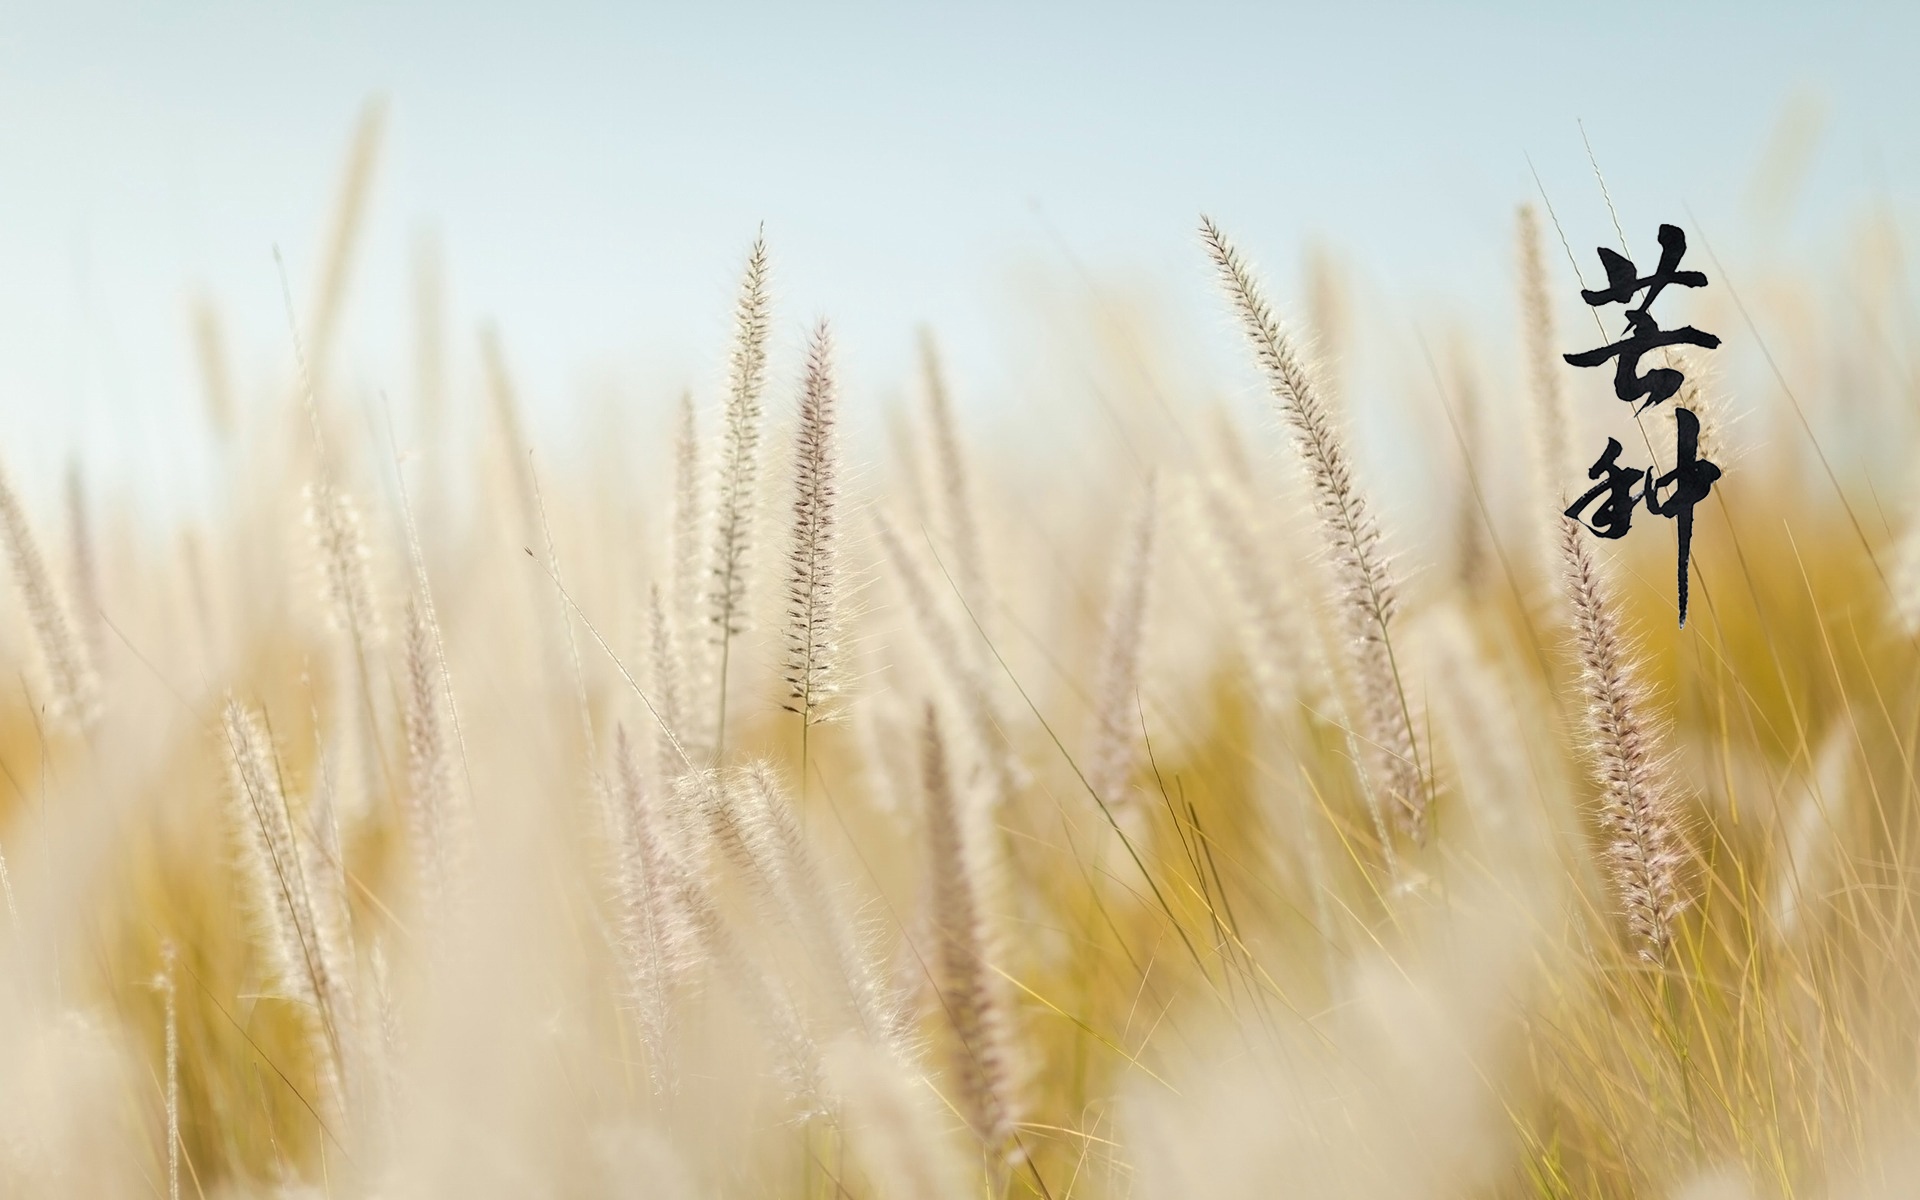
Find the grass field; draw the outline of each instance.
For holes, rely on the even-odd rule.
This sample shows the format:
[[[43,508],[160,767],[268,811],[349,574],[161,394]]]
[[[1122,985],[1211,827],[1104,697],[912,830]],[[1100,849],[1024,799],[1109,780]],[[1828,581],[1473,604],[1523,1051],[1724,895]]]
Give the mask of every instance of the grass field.
[[[199,338],[223,473],[218,515],[156,539],[76,482],[64,511],[0,491],[0,529],[16,586],[0,634],[18,681],[1,700],[0,1180],[16,1196],[1631,1197],[1905,1196],[1920,1188],[1920,948],[1916,756],[1920,732],[1920,545],[1910,464],[1920,372],[1895,249],[1818,280],[1770,271],[1744,292],[1696,247],[1713,282],[1700,316],[1728,345],[1685,364],[1707,451],[1727,472],[1697,513],[1691,621],[1676,628],[1673,525],[1650,517],[1623,543],[1570,532],[1558,512],[1623,407],[1558,355],[1591,344],[1558,233],[1529,207],[1516,220],[1513,319],[1487,319],[1412,367],[1415,450],[1362,453],[1348,367],[1376,353],[1319,287],[1298,314],[1212,222],[1194,240],[1194,271],[1215,274],[1241,373],[1191,386],[1157,382],[1136,334],[1110,336],[1109,431],[1040,466],[975,420],[982,398],[953,391],[934,349],[872,451],[847,435],[833,333],[781,307],[778,244],[747,252],[723,386],[689,396],[658,429],[606,429],[588,462],[531,452],[503,331],[470,344],[484,387],[459,393],[438,321],[422,316],[417,385],[398,416],[335,384],[336,266],[295,321],[283,389],[236,394],[209,308]],[[1648,413],[1622,461],[1672,463],[1669,406]],[[334,254],[347,257],[367,163],[354,160]],[[1416,501],[1376,486],[1389,467],[1420,479]],[[447,433],[455,409],[484,431],[473,443]]]

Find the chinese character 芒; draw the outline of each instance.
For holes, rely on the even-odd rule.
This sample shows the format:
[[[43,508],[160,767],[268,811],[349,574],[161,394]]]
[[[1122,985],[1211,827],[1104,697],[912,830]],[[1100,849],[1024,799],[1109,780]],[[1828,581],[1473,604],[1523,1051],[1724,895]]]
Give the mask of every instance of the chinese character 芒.
[[[1663,253],[1654,274],[1641,278],[1631,260],[1603,246],[1598,250],[1609,279],[1608,288],[1582,290],[1582,298],[1591,306],[1628,303],[1642,288],[1647,293],[1639,306],[1627,312],[1628,331],[1621,340],[1592,350],[1564,355],[1565,362],[1578,367],[1594,367],[1617,357],[1614,389],[1617,397],[1629,404],[1646,397],[1637,411],[1663,403],[1677,392],[1684,378],[1680,371],[1665,366],[1639,373],[1639,358],[1650,351],[1676,345],[1690,345],[1708,349],[1719,347],[1719,337],[1690,326],[1663,331],[1648,309],[1665,286],[1702,287],[1707,283],[1704,273],[1677,269],[1686,248],[1685,233],[1676,226],[1662,225],[1658,234]]]

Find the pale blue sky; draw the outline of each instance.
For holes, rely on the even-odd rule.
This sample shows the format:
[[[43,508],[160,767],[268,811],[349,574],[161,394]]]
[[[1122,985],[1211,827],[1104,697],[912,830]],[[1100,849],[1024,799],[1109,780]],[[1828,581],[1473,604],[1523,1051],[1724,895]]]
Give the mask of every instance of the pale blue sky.
[[[1907,221],[1920,198],[1919,5],[1636,4],[1422,6],[1365,4],[579,5],[71,2],[0,9],[0,450],[26,474],[82,445],[101,473],[137,489],[165,480],[174,445],[201,422],[185,298],[203,286],[224,306],[243,378],[283,369],[288,354],[270,246],[282,245],[303,297],[353,119],[370,92],[390,99],[389,135],[343,351],[354,380],[406,394],[409,238],[430,223],[445,242],[460,350],[481,316],[496,318],[540,416],[570,413],[584,379],[611,371],[665,393],[715,378],[733,277],[758,221],[775,244],[784,322],[835,315],[857,381],[874,391],[905,373],[914,325],[933,322],[983,394],[999,366],[1017,265],[1065,268],[1062,245],[1094,269],[1160,288],[1187,335],[1218,324],[1192,231],[1198,211],[1215,213],[1290,291],[1297,251],[1311,237],[1329,243],[1400,302],[1507,311],[1511,206],[1531,194],[1530,154],[1584,256],[1608,230],[1575,124],[1583,118],[1632,234],[1691,210],[1725,254],[1755,237],[1745,202],[1752,172],[1790,95],[1818,96],[1825,116],[1792,236],[1814,240],[1877,198]]]

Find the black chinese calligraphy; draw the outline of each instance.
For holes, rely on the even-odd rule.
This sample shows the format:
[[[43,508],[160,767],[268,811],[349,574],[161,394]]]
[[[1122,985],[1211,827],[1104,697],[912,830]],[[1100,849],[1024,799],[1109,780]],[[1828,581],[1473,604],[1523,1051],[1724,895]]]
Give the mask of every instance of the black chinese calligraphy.
[[[1678,602],[1680,626],[1684,628],[1688,606],[1689,563],[1694,507],[1705,499],[1722,472],[1716,464],[1698,457],[1700,425],[1697,416],[1688,408],[1676,405],[1676,466],[1646,488],[1647,507],[1653,513],[1676,521],[1678,540]],[[1673,489],[1664,502],[1658,498],[1660,488],[1669,486]]]
[[[1653,273],[1643,277],[1628,257],[1601,246],[1598,252],[1608,279],[1606,288],[1581,290],[1582,299],[1591,306],[1625,305],[1644,292],[1638,306],[1627,311],[1625,337],[1607,346],[1562,356],[1571,366],[1596,367],[1616,359],[1614,390],[1619,399],[1635,406],[1636,415],[1675,396],[1684,382],[1684,374],[1670,364],[1641,371],[1640,360],[1647,353],[1683,344],[1714,350],[1721,339],[1691,326],[1663,331],[1649,310],[1666,286],[1696,288],[1708,285],[1704,273],[1679,268],[1687,247],[1685,232],[1667,223],[1659,228],[1660,259]],[[1707,497],[1722,472],[1716,464],[1699,456],[1700,425],[1696,414],[1684,406],[1675,406],[1676,460],[1673,470],[1658,475],[1618,463],[1624,447],[1613,437],[1587,473],[1597,483],[1563,511],[1597,536],[1612,540],[1627,535],[1635,508],[1644,499],[1649,513],[1676,521],[1678,548],[1678,610],[1680,627],[1685,627],[1688,610],[1690,558],[1694,508]]]
[[[1641,469],[1620,467],[1616,461],[1624,448],[1617,439],[1609,438],[1607,449],[1588,471],[1589,477],[1602,481],[1580,497],[1565,511],[1565,515],[1578,520],[1599,537],[1609,539],[1623,538],[1630,529],[1633,510],[1641,498],[1636,488],[1645,475]],[[1602,500],[1590,520],[1579,515],[1597,500]]]
[[[1570,365],[1585,367],[1599,366],[1610,358],[1617,359],[1614,386],[1616,397],[1630,404],[1644,397],[1635,412],[1663,403],[1677,392],[1685,378],[1680,371],[1666,366],[1639,372],[1640,357],[1650,351],[1677,345],[1690,345],[1711,349],[1720,345],[1717,337],[1689,326],[1673,330],[1661,330],[1650,315],[1639,312],[1628,313],[1630,336],[1594,350],[1563,356]]]
[[[1653,368],[1642,374],[1639,369],[1640,358],[1651,351],[1683,344],[1712,350],[1720,345],[1719,337],[1690,326],[1663,331],[1648,309],[1666,286],[1703,287],[1707,283],[1704,273],[1677,269],[1686,249],[1685,233],[1677,227],[1663,224],[1658,234],[1663,253],[1654,274],[1640,278],[1634,264],[1623,255],[1601,246],[1598,251],[1609,280],[1608,288],[1582,290],[1582,297],[1591,307],[1627,303],[1643,288],[1646,294],[1638,307],[1628,311],[1626,337],[1593,350],[1563,355],[1566,362],[1576,367],[1594,367],[1617,358],[1614,386],[1616,397],[1630,404],[1643,399],[1636,412],[1662,403],[1676,394],[1685,376],[1671,367]]]
[[[1565,515],[1579,521],[1599,538],[1614,539],[1623,538],[1630,530],[1633,512],[1643,500],[1649,513],[1676,521],[1678,540],[1678,601],[1680,626],[1684,627],[1688,608],[1690,555],[1694,507],[1705,499],[1722,473],[1717,465],[1698,456],[1700,426],[1696,414],[1684,407],[1675,408],[1677,461],[1673,470],[1654,478],[1641,469],[1619,465],[1618,459],[1624,448],[1617,439],[1609,438],[1607,448],[1589,469],[1589,477],[1600,481],[1565,509]],[[1669,489],[1664,500],[1660,498],[1663,489]]]
[[[1610,304],[1626,304],[1643,288],[1648,292],[1637,311],[1646,312],[1663,289],[1670,284],[1693,288],[1704,287],[1708,282],[1703,272],[1679,270],[1679,263],[1687,250],[1686,234],[1677,226],[1662,224],[1656,236],[1663,252],[1654,274],[1643,278],[1637,275],[1637,269],[1628,258],[1606,247],[1599,247],[1598,251],[1610,285],[1604,289],[1582,289],[1582,299],[1591,306],[1598,307]]]

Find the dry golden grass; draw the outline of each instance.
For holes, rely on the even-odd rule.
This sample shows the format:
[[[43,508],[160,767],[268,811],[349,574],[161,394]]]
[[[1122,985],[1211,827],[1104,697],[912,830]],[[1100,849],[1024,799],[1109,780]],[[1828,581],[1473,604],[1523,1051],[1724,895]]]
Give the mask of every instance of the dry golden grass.
[[[447,391],[436,283],[423,284],[420,448],[370,443],[323,360],[271,396],[232,392],[211,306],[195,310],[212,411],[233,449],[226,511],[172,539],[136,541],[76,499],[70,530],[4,496],[4,534],[19,586],[3,630],[21,682],[0,700],[0,834],[7,913],[0,940],[0,1177],[7,1195],[652,1196],[1897,1196],[1920,1187],[1920,946],[1916,878],[1920,677],[1906,489],[1849,430],[1908,437],[1917,391],[1900,378],[1844,395],[1804,380],[1789,398],[1758,353],[1771,308],[1729,341],[1712,432],[1729,472],[1700,513],[1692,622],[1674,629],[1671,532],[1656,523],[1617,548],[1581,541],[1580,589],[1561,587],[1549,458],[1589,439],[1552,425],[1584,384],[1542,375],[1556,269],[1523,253],[1524,328],[1482,334],[1528,383],[1408,402],[1450,535],[1421,546],[1346,427],[1365,390],[1285,340],[1252,270],[1209,223],[1205,237],[1254,346],[1231,407],[1158,385],[1138,332],[1111,338],[1113,443],[1086,440],[1045,473],[978,433],[927,344],[924,408],[898,414],[889,463],[844,462],[824,325],[806,363],[776,296],[778,253],[753,245],[727,394],[679,414],[601,473],[529,453],[501,337],[484,336],[485,397]],[[1314,259],[1314,304],[1349,356],[1368,354],[1350,290]],[[333,242],[348,257],[380,126],[364,124]],[[322,270],[309,350],[330,356],[347,263]],[[475,448],[443,437],[445,414],[464,403],[489,423]],[[1787,366],[1850,352],[1840,333]],[[1451,429],[1487,448],[1464,470]]]

